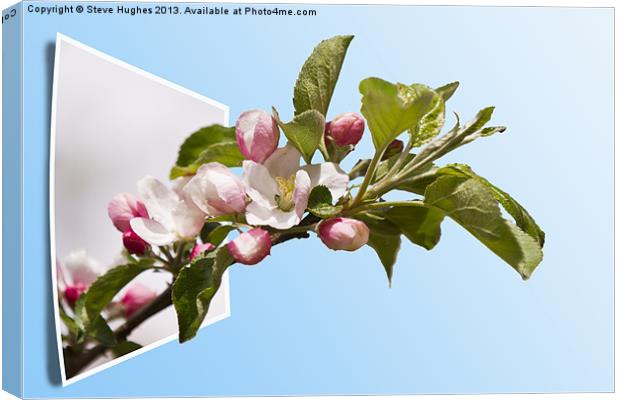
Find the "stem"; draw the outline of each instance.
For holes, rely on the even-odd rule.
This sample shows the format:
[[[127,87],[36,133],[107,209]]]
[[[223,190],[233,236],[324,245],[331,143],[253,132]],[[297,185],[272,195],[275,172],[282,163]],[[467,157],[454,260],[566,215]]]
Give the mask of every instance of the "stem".
[[[172,305],[172,286],[169,286],[166,290],[159,295],[149,304],[137,312],[122,325],[113,332],[118,342],[122,342],[130,335],[132,331],[152,316],[162,311]],[[69,346],[63,349],[65,356],[65,371],[68,379],[76,375],[92,362],[111,348],[101,344],[98,344],[90,349],[77,354],[73,346]],[[298,229],[291,233],[293,229],[276,233],[272,236],[273,246],[294,239],[309,238],[308,230],[313,229],[314,223],[304,226],[305,230]],[[308,222],[314,220],[309,217]]]
[[[370,160],[365,159],[367,160],[361,160],[355,164],[348,174],[350,180],[356,179],[357,178],[365,174],[367,170],[370,163]]]
[[[136,313],[130,318],[114,332],[117,342],[121,342],[125,340],[133,330],[153,315],[165,309],[173,303],[171,297],[172,289],[170,285],[166,290],[156,297],[153,301]],[[81,371],[85,367],[108,350],[110,347],[100,344],[82,353],[75,358],[70,360],[65,356],[65,370],[67,378],[71,378]],[[65,353],[70,352],[71,348],[65,349]]]
[[[409,135],[409,139],[406,145],[395,164],[392,167],[384,179],[391,176],[394,172],[398,171],[398,170],[405,161],[411,150],[413,146],[413,144],[412,135]]]
[[[159,248],[161,252],[165,255],[168,260],[169,264],[170,263],[174,262],[174,258],[171,254],[167,247],[163,246],[160,246]]]
[[[371,161],[362,183],[358,191],[356,196],[351,204],[351,207],[355,207],[359,205],[363,200],[367,189],[375,173],[377,167],[387,147],[388,146],[384,146],[382,150],[375,153],[374,157]]]
[[[409,171],[405,174],[397,174],[389,179],[387,180],[383,180],[374,185],[369,191],[374,197],[379,197],[388,192],[397,186],[404,182],[410,182],[425,178],[434,176],[435,172],[435,168],[414,177],[405,177],[413,172],[424,167],[428,164],[424,163]]]
[[[408,201],[389,201],[372,203],[360,206],[350,209],[346,211],[346,215],[355,215],[368,210],[386,208],[384,207],[401,206],[411,206],[428,207],[420,201],[412,200]]]

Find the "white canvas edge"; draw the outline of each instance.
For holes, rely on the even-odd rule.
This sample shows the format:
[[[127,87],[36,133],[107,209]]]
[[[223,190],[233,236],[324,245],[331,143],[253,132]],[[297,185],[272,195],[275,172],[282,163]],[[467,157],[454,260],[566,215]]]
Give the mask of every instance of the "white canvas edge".
[[[50,128],[49,183],[50,262],[55,326],[58,356],[63,388],[67,386],[120,363],[153,349],[178,338],[178,333],[168,336],[123,356],[114,359],[68,379],[66,375],[61,335],[61,327],[59,315],[57,281],[56,257],[55,222],[55,164],[56,120],[58,81],[58,64],[61,48],[60,43],[65,42],[82,49],[105,60],[190,96],[220,109],[224,111],[225,124],[229,123],[229,107],[223,104],[134,66],[88,46],[61,33],[57,33],[55,47]],[[222,283],[225,289],[225,300],[227,312],[219,316],[205,319],[199,329],[230,317],[231,312],[230,296],[229,292],[230,288],[228,270],[223,275]]]

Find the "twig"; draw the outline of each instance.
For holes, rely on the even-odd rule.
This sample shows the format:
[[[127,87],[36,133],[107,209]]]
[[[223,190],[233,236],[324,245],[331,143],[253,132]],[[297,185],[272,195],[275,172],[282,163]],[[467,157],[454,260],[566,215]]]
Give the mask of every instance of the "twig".
[[[169,286],[166,290],[156,297],[152,302],[137,312],[114,332],[117,342],[123,342],[131,333],[131,332],[149,318],[172,305],[172,286]],[[111,348],[101,344],[99,344],[74,356],[75,352],[70,346],[63,350],[65,355],[65,370],[67,378],[71,378],[79,373],[88,365]],[[276,233],[272,239],[273,246],[293,239],[309,238],[308,232],[282,232]]]

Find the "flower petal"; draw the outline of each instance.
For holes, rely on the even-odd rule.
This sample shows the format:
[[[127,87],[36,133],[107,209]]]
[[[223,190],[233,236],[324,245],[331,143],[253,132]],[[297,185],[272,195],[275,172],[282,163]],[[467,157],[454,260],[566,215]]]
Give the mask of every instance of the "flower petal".
[[[87,288],[90,284],[96,280],[98,276],[102,271],[98,262],[93,258],[89,256],[85,250],[80,250],[69,253],[63,260],[64,267],[71,277],[73,285],[78,285],[80,284]]]
[[[243,180],[247,194],[254,202],[258,202],[264,207],[270,208],[276,206],[275,197],[278,192],[278,188],[276,182],[270,174],[268,170],[265,166],[252,161],[245,160],[243,163],[244,174],[243,172]]]
[[[158,222],[151,219],[143,218],[135,218],[130,221],[131,229],[140,237],[151,245],[160,246],[169,244],[174,242],[176,238],[175,233],[169,230],[163,225]]]
[[[171,189],[176,193],[179,198],[183,198],[184,197],[184,193],[183,189],[191,179],[193,177],[189,176],[183,176],[175,179],[171,181]]]
[[[165,226],[169,230],[174,229],[174,223],[171,213],[180,201],[178,195],[160,181],[150,176],[146,176],[137,182],[138,191],[145,204],[151,218]]]
[[[205,221],[205,215],[199,208],[195,207],[193,203],[187,203],[182,201],[172,210],[171,214],[174,222],[175,230],[182,238],[190,239],[198,235]]]
[[[144,217],[148,218],[149,216],[144,204],[129,193],[119,193],[108,203],[108,215],[114,225],[120,232],[126,232],[129,228],[129,220],[135,217]]]
[[[307,207],[309,195],[311,191],[311,180],[307,172],[303,170],[298,170],[295,176],[295,188],[293,193],[293,197],[295,204],[295,211],[300,218],[304,213]]]
[[[215,162],[202,165],[198,170],[197,173],[185,187],[185,197],[189,198],[195,205],[208,215],[216,216],[241,212],[245,211],[245,189],[241,179],[222,164]]]
[[[257,202],[251,202],[246,209],[246,218],[248,223],[252,225],[267,225],[279,229],[287,229],[298,224],[300,222],[300,218],[296,211],[296,210],[285,212],[277,208],[265,207]]]
[[[268,159],[264,163],[264,165],[268,170],[273,178],[280,177],[288,179],[295,174],[299,167],[301,155],[299,151],[291,144],[287,144],[287,145],[274,151]]]
[[[308,173],[310,178],[312,187],[323,185],[329,189],[332,195],[334,201],[340,198],[346,193],[349,180],[348,175],[342,171],[342,170],[337,164],[329,162],[325,162],[327,163],[307,165],[301,168]]]

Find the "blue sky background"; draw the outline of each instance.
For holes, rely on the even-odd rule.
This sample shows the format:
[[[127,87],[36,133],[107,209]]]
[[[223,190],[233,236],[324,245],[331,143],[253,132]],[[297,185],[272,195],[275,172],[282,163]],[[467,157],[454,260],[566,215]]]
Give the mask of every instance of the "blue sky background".
[[[318,17],[99,16],[89,15],[38,16],[31,13],[24,18],[25,168],[25,241],[28,245],[24,275],[25,393],[26,397],[70,397],[446,393],[609,391],[613,390],[613,9],[374,6],[307,6],[318,10]],[[451,221],[444,222],[442,241],[431,253],[404,242],[390,290],[375,254],[366,248],[352,254],[329,251],[317,239],[291,242],[274,249],[270,258],[255,268],[231,268],[232,317],[201,332],[195,340],[183,345],[173,342],[65,388],[59,387],[51,308],[47,227],[47,177],[51,60],[56,31],[230,106],[232,123],[244,109],[277,107],[285,120],[292,115],[292,89],[299,68],[317,41],[338,34],[355,34],[328,116],[359,109],[358,82],[369,75],[407,83],[420,82],[435,86],[459,79],[462,85],[447,107],[467,119],[483,106],[496,105],[495,123],[509,126],[507,133],[484,139],[445,157],[445,162],[463,162],[522,201],[547,233],[544,260],[530,281],[523,282],[512,269]],[[357,148],[360,157],[371,156],[372,143],[368,134]]]

